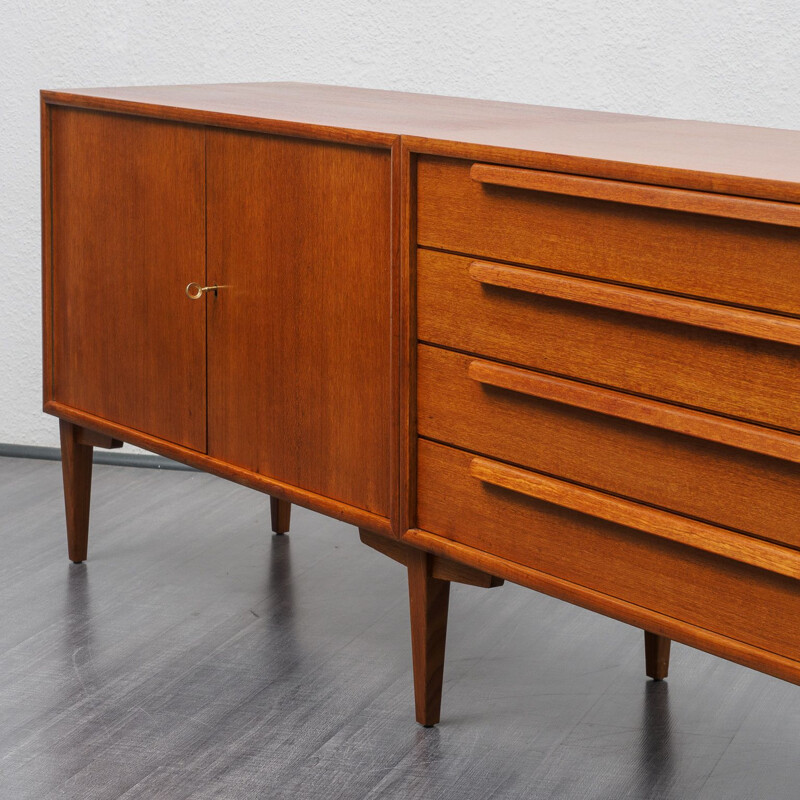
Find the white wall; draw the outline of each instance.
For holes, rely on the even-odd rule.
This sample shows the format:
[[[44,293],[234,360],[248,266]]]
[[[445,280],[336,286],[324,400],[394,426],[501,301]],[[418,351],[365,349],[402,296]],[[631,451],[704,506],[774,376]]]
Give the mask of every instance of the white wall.
[[[448,94],[553,105],[800,129],[800,3],[796,0],[471,0],[436,2],[421,0],[283,0],[261,3],[250,0],[108,0],[44,2],[0,0],[0,114],[0,442],[56,445],[56,421],[40,412],[40,267],[38,89],[139,84],[293,80]]]

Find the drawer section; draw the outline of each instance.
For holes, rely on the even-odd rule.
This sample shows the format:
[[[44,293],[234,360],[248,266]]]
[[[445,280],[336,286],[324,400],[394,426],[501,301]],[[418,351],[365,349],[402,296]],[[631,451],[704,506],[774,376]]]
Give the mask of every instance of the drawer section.
[[[471,177],[472,162],[425,156],[418,160],[418,243],[435,248],[524,263],[543,268],[800,315],[800,228],[714,216],[483,183]],[[779,219],[798,209],[788,204],[767,203]],[[720,202],[760,205],[765,202],[721,197]],[[655,187],[638,187],[648,192],[676,192]],[[638,185],[607,181],[603,184],[630,186],[635,194]],[[678,192],[690,201],[699,193]],[[524,174],[536,171],[512,170]]]
[[[794,345],[631,313],[551,296],[497,286],[476,279],[473,259],[422,249],[417,250],[418,335],[421,340],[576,379],[790,430],[800,429],[800,348]],[[739,312],[782,325],[795,326],[794,321],[755,312]],[[608,289],[608,284],[571,278],[567,281]],[[549,275],[529,268],[509,268],[522,273]],[[721,309],[713,304],[696,302],[698,309]],[[658,298],[662,296],[650,291],[638,293]],[[787,339],[795,335],[790,329]]]
[[[420,439],[418,451],[418,528],[500,557],[785,656],[800,660],[800,628],[796,623],[800,586],[797,580],[653,536],[494,485],[473,476],[475,457],[468,453]]]
[[[514,367],[499,367],[501,378],[516,377],[523,391],[514,391],[479,380],[482,372],[490,376],[499,366],[488,361],[422,344],[418,348],[417,423],[420,435],[640,501],[794,546],[800,547],[800,464],[770,457],[613,415],[627,411],[605,404],[613,413],[602,413],[526,393],[525,378],[549,378]],[[578,384],[578,390],[603,396],[609,392]]]

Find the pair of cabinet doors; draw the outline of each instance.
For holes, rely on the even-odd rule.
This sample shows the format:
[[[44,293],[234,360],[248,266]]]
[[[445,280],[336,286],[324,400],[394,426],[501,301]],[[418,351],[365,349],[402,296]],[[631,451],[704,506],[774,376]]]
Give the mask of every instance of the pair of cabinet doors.
[[[52,207],[52,308],[53,398],[67,405],[229,463],[381,515],[389,514],[391,176],[389,151],[68,108],[54,108],[51,121]],[[192,301],[185,290],[190,283],[220,287]]]

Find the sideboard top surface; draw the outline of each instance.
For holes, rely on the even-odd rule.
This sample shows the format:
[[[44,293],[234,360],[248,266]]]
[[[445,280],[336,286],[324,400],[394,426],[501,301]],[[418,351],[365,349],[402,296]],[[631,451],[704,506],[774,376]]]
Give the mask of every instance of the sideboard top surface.
[[[800,201],[800,131],[661,118],[379,90],[296,83],[227,84],[79,89],[41,92],[44,102],[119,111],[193,122],[269,129],[294,134],[293,126],[315,128],[322,139],[326,130],[352,131],[357,142],[367,133],[376,144],[388,145],[402,135],[413,150],[474,158],[504,160],[549,169],[796,202]]]

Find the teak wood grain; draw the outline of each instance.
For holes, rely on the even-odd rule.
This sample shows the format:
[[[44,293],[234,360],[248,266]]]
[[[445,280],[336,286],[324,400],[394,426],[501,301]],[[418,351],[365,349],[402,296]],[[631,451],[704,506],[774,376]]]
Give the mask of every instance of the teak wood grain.
[[[420,344],[418,355],[418,430],[421,435],[602,490],[800,548],[800,465],[641,425],[638,423],[479,383],[470,376],[473,365],[525,374],[523,370]],[[600,390],[577,384],[588,391]]]
[[[552,596],[682,643],[788,681],[800,684],[800,661],[709,630],[656,610],[650,609],[556,576],[543,571],[418,528],[412,528],[405,534],[404,541],[432,553],[468,563],[512,582]]]
[[[639,423],[662,430],[685,435],[800,464],[800,436],[790,433],[734,420],[615,391],[509,365],[476,359],[468,365],[469,378],[488,387],[508,390],[512,392]]]
[[[470,277],[482,284],[586,304],[677,323],[793,345],[800,345],[800,320],[691,299],[547,272],[530,268],[474,260],[469,267]]]
[[[671,648],[671,639],[646,631],[644,632],[645,641],[645,650],[646,674],[653,679],[659,681],[664,679],[668,676],[670,652]]]
[[[800,628],[796,625],[800,581],[587,516],[484,483],[469,475],[473,454],[423,440],[419,444],[418,527],[439,536],[557,578],[688,623],[790,659],[800,659]]]
[[[44,409],[60,418],[70,558],[86,558],[92,447],[132,443],[270,494],[273,530],[288,531],[291,502],[358,524],[367,543],[408,567],[417,717],[424,725],[439,721],[450,580],[490,587],[507,578],[644,628],[646,673],[665,678],[671,638],[800,683],[799,582],[799,399],[800,133],[324,86],[254,84],[42,92]],[[183,291],[191,281],[216,288],[191,301]]]
[[[416,156],[400,141],[397,179],[400,183],[399,212],[399,257],[396,261],[398,302],[398,352],[397,369],[394,374],[396,382],[397,434],[397,451],[396,514],[392,521],[397,537],[403,536],[414,524],[416,513],[416,453],[417,431],[415,386],[417,378],[416,259],[416,248],[412,243],[416,242]]]
[[[800,257],[800,229],[717,217],[481,184],[470,179],[471,162],[425,157],[418,161],[418,242],[426,246],[500,260],[518,262],[545,269],[800,315],[800,283],[797,279]]]
[[[59,422],[68,550],[68,558],[75,563],[82,563],[87,557],[88,543],[93,447],[81,441],[82,428],[62,419]]]
[[[122,441],[93,430],[86,428],[80,428],[78,432],[77,440],[80,444],[105,449],[116,449],[122,447],[123,443]]]
[[[187,298],[184,289],[190,281],[205,282],[203,129],[193,126],[57,107],[51,112],[53,233],[52,238],[52,310],[53,398],[66,405],[202,452],[206,446],[205,310]]]
[[[208,298],[208,449],[211,456],[377,514],[389,516],[389,473],[391,342],[391,225],[390,158],[389,151],[239,132],[207,130],[207,171],[208,281],[224,287]]]
[[[493,588],[503,585],[503,580],[455,561],[434,555],[430,574],[435,578],[483,588]],[[396,539],[372,532],[362,528],[359,532],[360,538],[363,543],[407,567],[411,561],[413,550],[410,546]]]
[[[42,92],[45,101],[232,127],[247,127],[315,138],[382,137],[386,142],[401,134],[414,152],[433,152],[565,172],[779,200],[800,201],[800,168],[796,161],[800,133],[792,131],[480,100],[336,86],[281,82],[263,83],[95,88]]]
[[[782,547],[676,514],[604,493],[540,473],[480,457],[474,457],[469,464],[469,474],[481,482],[517,493],[594,519],[606,521],[770,571],[800,580],[800,553],[793,549]]]
[[[483,285],[470,278],[472,259],[421,249],[417,256],[418,334],[421,340],[523,365],[528,367],[668,401],[788,429],[800,429],[800,398],[796,389],[800,375],[800,348],[663,321],[598,307]]]
[[[408,563],[408,580],[416,719],[421,725],[428,727],[439,723],[440,717],[450,586],[450,582],[433,577],[432,570],[434,557],[423,551],[411,550]]]
[[[291,513],[291,503],[276,497],[270,497],[271,525],[273,533],[280,535],[288,533],[290,525]]]
[[[46,103],[43,97],[40,97],[40,157],[41,231],[42,260],[41,269],[42,295],[41,313],[42,317],[42,380],[43,402],[51,401],[53,396],[53,345],[52,312],[53,293],[52,288],[52,218],[53,214],[52,193],[52,175],[51,160],[52,152],[51,119],[53,108]]]
[[[474,164],[470,170],[471,178],[480,183],[576,197],[596,199],[633,205],[703,214],[728,218],[800,227],[800,209],[795,205],[664,187],[649,186],[625,181],[614,181],[535,170],[527,170],[490,164]]]
[[[44,404],[45,412],[80,426],[84,426],[169,458],[247,487],[310,509],[357,526],[365,526],[372,530],[386,533],[390,532],[390,522],[385,517],[300,488],[211,457],[204,453],[189,449],[83,412],[54,401],[49,401]]]
[[[452,560],[422,552],[409,545],[364,529],[359,529],[360,538],[363,543],[407,567],[408,573],[414,671],[416,720],[427,728],[439,722],[441,705],[450,582],[456,582],[484,588],[501,587],[503,580]]]

